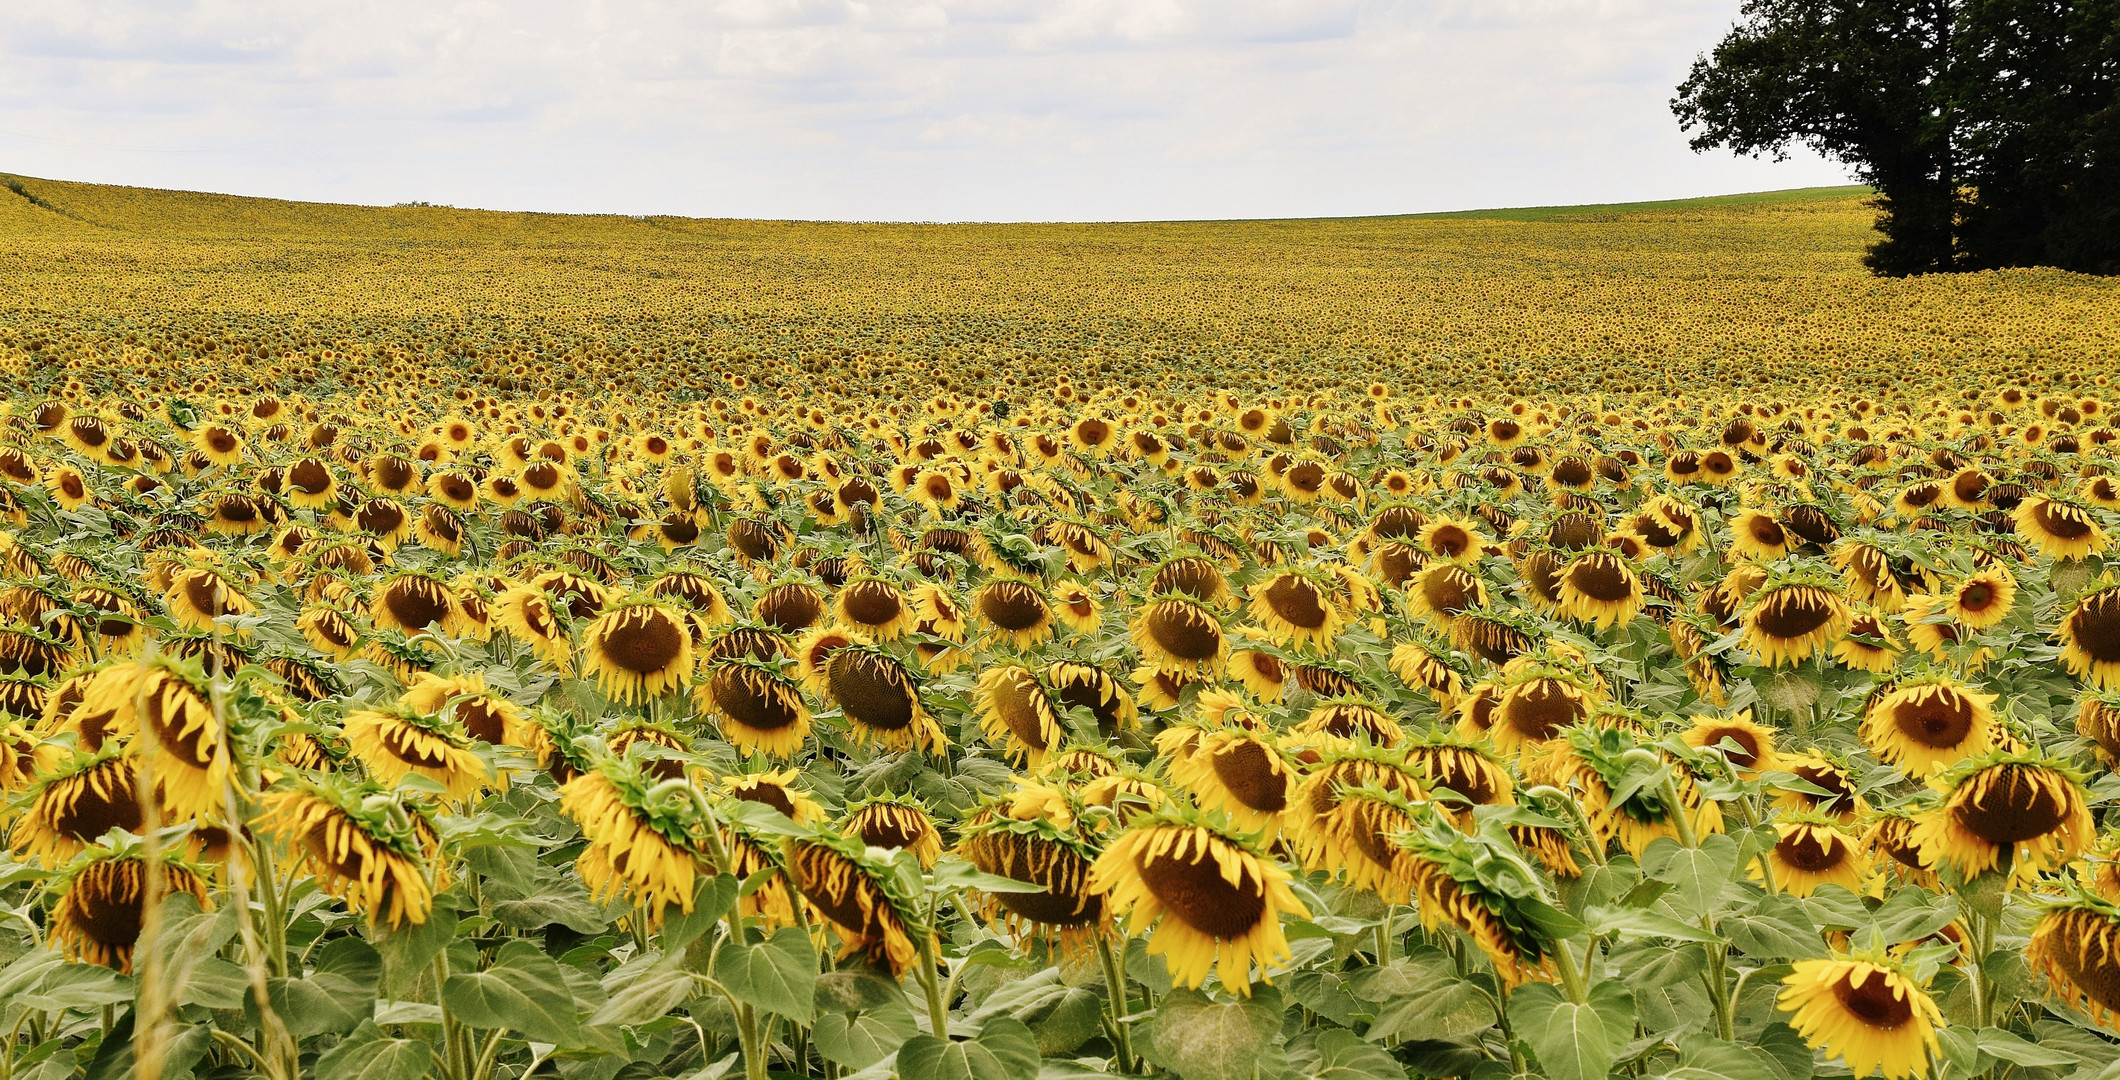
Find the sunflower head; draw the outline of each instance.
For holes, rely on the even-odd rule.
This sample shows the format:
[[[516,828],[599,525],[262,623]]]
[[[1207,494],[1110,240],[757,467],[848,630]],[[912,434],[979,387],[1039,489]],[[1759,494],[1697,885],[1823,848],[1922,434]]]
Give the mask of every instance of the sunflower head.
[[[918,858],[923,869],[931,868],[942,854],[941,837],[929,810],[918,798],[908,795],[886,794],[871,797],[848,805],[840,826],[846,834],[859,837],[867,847],[889,850],[909,850]]]
[[[69,960],[105,966],[124,974],[132,973],[135,948],[146,920],[151,874],[158,868],[139,853],[99,848],[49,886],[60,894],[51,909],[49,933],[52,941]],[[210,907],[206,875],[166,855],[160,865],[162,895],[189,894],[201,907]]]
[[[1918,778],[1932,775],[1965,758],[1986,753],[1995,742],[1995,721],[1992,709],[1997,695],[1978,692],[1950,677],[1937,675],[1898,682],[1890,691],[1873,698],[1866,711],[1859,731],[1866,745],[1883,760]]]
[[[582,631],[582,671],[595,673],[602,691],[620,702],[651,700],[685,685],[693,673],[694,659],[690,621],[682,610],[641,596],[610,605]]]
[[[1902,966],[1884,955],[1836,955],[1829,959],[1797,960],[1778,998],[1778,1009],[1794,1014],[1789,1022],[1810,1047],[1845,1063],[1858,1079],[1876,1073],[1886,1080],[1900,1080],[1924,1074],[1931,1058],[1939,1054],[1936,1032],[1945,1023],[1937,1004]]]
[[[264,812],[255,825],[260,833],[276,836],[293,848],[320,889],[343,900],[352,911],[394,927],[425,922],[435,891],[448,884],[439,837],[425,815],[413,802],[370,783],[356,783],[340,776],[298,780],[264,796]]]
[[[2007,870],[2020,880],[2061,867],[2087,849],[2096,836],[2082,777],[2067,765],[2035,753],[2005,747],[1962,760],[1933,779],[1932,786],[1945,794],[1940,804],[1923,816],[1913,835],[1925,861],[1950,867],[1967,880],[1992,870]]]
[[[896,863],[872,857],[859,837],[818,830],[789,842],[786,868],[809,906],[834,927],[842,942],[841,957],[861,952],[899,978],[919,960],[921,944],[933,934],[920,915],[918,874]]]

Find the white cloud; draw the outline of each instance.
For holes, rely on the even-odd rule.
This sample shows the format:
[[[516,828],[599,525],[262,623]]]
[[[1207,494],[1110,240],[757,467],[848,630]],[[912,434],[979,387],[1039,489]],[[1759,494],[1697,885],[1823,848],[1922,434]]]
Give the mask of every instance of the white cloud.
[[[1806,156],[1782,165],[1689,152],[1665,104],[1694,55],[1712,45],[1735,15],[1738,0],[907,0],[517,0],[314,2],[299,0],[15,0],[0,27],[0,169],[34,175],[354,202],[431,201],[506,208],[802,218],[1072,220],[1333,215],[1670,197],[1843,181],[1842,169]]]

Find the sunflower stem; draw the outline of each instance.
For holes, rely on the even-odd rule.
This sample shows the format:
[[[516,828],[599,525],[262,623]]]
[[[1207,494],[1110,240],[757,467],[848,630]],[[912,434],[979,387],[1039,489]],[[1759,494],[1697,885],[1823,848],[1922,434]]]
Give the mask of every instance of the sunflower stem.
[[[920,978],[926,997],[930,1018],[930,1032],[938,1038],[948,1040],[947,1004],[943,999],[941,987],[936,975],[932,932],[924,936],[919,946],[920,966]]]
[[[1111,1026],[1118,1066],[1121,1073],[1130,1074],[1136,1072],[1137,1066],[1130,1041],[1130,1025],[1123,1019],[1131,1014],[1131,1005],[1124,975],[1105,935],[1100,933],[1096,935],[1097,949],[1108,991]]]
[[[1553,954],[1556,958],[1558,970],[1571,1002],[1579,1005],[1587,1003],[1587,989],[1584,978],[1566,941],[1555,941]],[[1595,948],[1594,940],[1589,947]]]
[[[1675,772],[1667,772],[1663,780],[1662,789],[1680,844],[1689,849],[1698,847],[1699,839],[1692,821],[1679,795]]]

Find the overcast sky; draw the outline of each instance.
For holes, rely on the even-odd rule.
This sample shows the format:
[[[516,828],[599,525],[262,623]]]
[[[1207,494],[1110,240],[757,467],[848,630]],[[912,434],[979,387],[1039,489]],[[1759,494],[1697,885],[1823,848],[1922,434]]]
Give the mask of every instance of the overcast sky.
[[[1093,220],[1347,215],[1679,197],[1847,182],[1840,167],[1805,155],[1781,164],[1689,151],[1666,105],[1677,81],[1734,19],[1740,0],[722,0],[479,0],[199,0],[10,0],[0,20],[0,171],[55,178],[359,203],[419,200],[486,208],[858,220]]]

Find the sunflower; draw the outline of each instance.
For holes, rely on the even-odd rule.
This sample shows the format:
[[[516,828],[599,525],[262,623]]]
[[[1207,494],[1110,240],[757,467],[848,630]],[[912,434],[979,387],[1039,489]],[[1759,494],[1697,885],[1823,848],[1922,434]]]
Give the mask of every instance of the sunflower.
[[[840,827],[846,835],[858,837],[866,846],[888,850],[907,850],[913,853],[924,869],[932,868],[942,854],[941,837],[928,810],[918,799],[911,796],[886,794],[872,797],[849,805]]]
[[[1361,697],[1328,699],[1321,702],[1293,729],[1296,734],[1320,740],[1347,741],[1360,741],[1382,746],[1397,745],[1404,737],[1403,727],[1371,702]]]
[[[1774,729],[1756,723],[1751,710],[1747,709],[1729,717],[1698,716],[1682,737],[1686,743],[1697,748],[1718,750],[1741,777],[1748,779],[1779,767],[1775,747]]]
[[[697,803],[686,793],[672,793],[635,761],[607,757],[561,786],[559,807],[581,830],[587,846],[577,858],[577,868],[594,899],[605,900],[622,896],[645,907],[648,925],[659,925],[667,908],[673,904],[690,913],[698,877],[715,873],[702,855],[708,828]]]
[[[1731,518],[1729,524],[1731,535],[1731,561],[1742,559],[1764,562],[1772,562],[1786,555],[1801,539],[1793,534],[1773,515],[1759,509],[1746,509]]]
[[[1060,622],[1079,634],[1093,634],[1101,627],[1103,616],[1103,608],[1093,588],[1086,582],[1068,580],[1058,583],[1053,590],[1053,611]]]
[[[134,951],[149,913],[146,909],[151,865],[140,856],[101,853],[65,877],[62,893],[51,909],[49,935],[62,954],[74,962],[103,965],[126,975],[133,972]],[[204,908],[212,908],[204,878],[179,862],[164,859],[160,870],[162,894],[187,893]]]
[[[1229,670],[1243,686],[1246,693],[1261,702],[1276,702],[1281,699],[1289,677],[1287,667],[1277,654],[1259,649],[1235,650],[1230,656]]]
[[[400,704],[389,708],[363,709],[349,713],[344,722],[344,735],[353,753],[381,783],[394,786],[407,774],[418,774],[444,787],[452,800],[465,801],[495,780],[486,762],[470,748],[469,740],[459,727]]]
[[[204,674],[165,658],[147,662],[119,663],[104,669],[84,689],[80,710],[91,715],[107,715],[106,729],[140,733],[148,738],[158,753],[151,767],[166,811],[179,818],[193,819],[222,808],[233,773],[225,732],[208,690],[201,686]]]
[[[1004,747],[1012,759],[1038,769],[1049,753],[1057,747],[1064,735],[1051,694],[1031,669],[1017,664],[1006,664],[983,671],[976,685],[982,729],[989,741]]]
[[[1388,660],[1389,670],[1411,688],[1424,692],[1447,714],[1467,694],[1467,682],[1464,674],[1449,657],[1447,651],[1435,642],[1417,638],[1395,644]]]
[[[1283,571],[1251,587],[1249,611],[1264,635],[1278,644],[1299,647],[1314,645],[1328,652],[1332,650],[1334,639],[1344,625],[1344,615],[1333,598],[1331,588],[1298,571]]]
[[[827,693],[837,702],[850,725],[853,739],[858,745],[873,740],[896,752],[917,746],[939,755],[950,743],[924,705],[919,682],[900,660],[875,645],[851,645],[834,650],[826,666]]]
[[[1869,810],[1869,805],[1857,790],[1854,776],[1845,763],[1814,748],[1810,753],[1781,757],[1780,768],[1822,793],[1784,787],[1775,789],[1775,805],[1783,810],[1824,814],[1844,823],[1852,823]]]
[[[293,787],[268,793],[256,829],[299,847],[305,867],[322,891],[343,900],[354,914],[365,914],[372,925],[381,920],[394,928],[425,923],[435,890],[447,884],[439,838],[419,809],[371,784],[355,785],[335,780],[297,781]]]
[[[803,775],[794,768],[733,774],[722,781],[721,791],[730,798],[767,805],[799,825],[822,824],[825,811],[816,800],[795,784]]]
[[[2017,535],[2030,540],[2039,554],[2057,560],[2082,559],[2103,553],[2110,540],[2088,507],[2045,495],[2034,495],[2021,502],[2011,514]]]
[[[1132,636],[1147,665],[1157,670],[1183,676],[1218,676],[1224,667],[1229,651],[1228,639],[1214,610],[1178,593],[1154,598],[1142,606],[1131,627]]]
[[[2098,760],[2109,768],[2120,767],[2120,692],[2102,691],[2085,694],[2079,704],[2075,730],[2077,734],[2092,742]]]
[[[1211,560],[1200,554],[1183,554],[1170,558],[1159,564],[1148,574],[1144,592],[1150,596],[1174,593],[1184,594],[1202,603],[1222,607],[1234,607],[1238,602],[1223,573]]]
[[[1975,691],[1944,675],[1899,683],[1891,691],[1875,698],[1866,709],[1859,733],[1865,744],[1882,760],[1915,777],[1928,777],[1967,757],[1985,754],[1993,744],[1993,705],[1998,696]]]
[[[488,619],[510,637],[529,647],[532,653],[564,674],[571,673],[573,650],[562,612],[566,609],[544,590],[529,584],[514,584],[494,599]]]
[[[1344,879],[1348,886],[1375,894],[1387,904],[1399,905],[1411,902],[1413,881],[1405,866],[1412,858],[1394,843],[1394,837],[1415,828],[1415,813],[1410,802],[1402,795],[1376,787],[1363,786],[1342,790],[1329,809],[1312,820],[1306,830],[1307,846],[1316,855],[1305,864]]]
[[[462,615],[454,593],[446,583],[424,574],[408,573],[394,578],[377,589],[369,607],[370,620],[374,626],[407,634],[415,634],[435,625],[445,633],[454,634],[462,621]]]
[[[834,927],[842,943],[840,958],[863,952],[871,962],[887,966],[894,978],[901,977],[921,960],[932,933],[923,923],[915,897],[903,894],[899,877],[888,864],[870,858],[859,838],[819,832],[789,842],[787,867],[808,905]]]
[[[1513,844],[1483,833],[1467,834],[1453,827],[1432,803],[1413,807],[1415,827],[1393,837],[1400,852],[1395,869],[1408,881],[1415,906],[1429,931],[1448,925],[1468,937],[1492,963],[1501,982],[1511,986],[1532,979],[1550,979],[1550,948],[1528,918],[1523,901],[1545,902],[1536,884],[1536,873]]]
[[[1905,809],[1879,811],[1863,837],[1863,844],[1870,854],[1874,865],[1894,871],[1899,878],[1917,886],[1934,890],[1940,887],[1934,864],[1925,858],[1915,836],[1918,821],[1914,814]]]
[[[1755,593],[1743,613],[1744,646],[1766,666],[1796,665],[1818,652],[1825,650],[1845,636],[1852,614],[1836,592],[1815,583],[1771,585]]]
[[[1455,617],[1487,605],[1487,592],[1479,577],[1466,567],[1450,562],[1434,562],[1413,575],[1405,590],[1409,615],[1428,619],[1440,628],[1450,628]]]
[[[1975,630],[1989,628],[1999,623],[2009,615],[2016,595],[2016,584],[2012,575],[1999,567],[1976,571],[1960,580],[1945,597],[1944,609],[1956,623]]]
[[[56,866],[74,857],[113,828],[135,833],[141,830],[145,816],[136,796],[138,787],[133,761],[120,755],[120,747],[112,745],[103,751],[76,757],[46,772],[14,824],[11,849],[47,866]]]
[[[1224,812],[1235,827],[1270,843],[1280,832],[1282,815],[1289,807],[1290,795],[1300,776],[1269,735],[1240,728],[1203,732],[1186,755],[1167,758],[1170,779],[1188,789],[1202,810]]]
[[[666,571],[648,586],[648,594],[659,599],[673,599],[682,604],[707,625],[719,625],[733,620],[734,616],[721,592],[707,574],[688,569],[674,568]]]
[[[1104,895],[1114,914],[1124,915],[1129,935],[1153,930],[1147,945],[1148,954],[1166,957],[1174,984],[1197,989],[1214,970],[1225,987],[1249,997],[1254,964],[1261,982],[1270,983],[1269,966],[1293,957],[1279,922],[1284,915],[1307,920],[1311,915],[1290,889],[1290,874],[1246,842],[1170,808],[1121,832],[1097,858],[1090,874],[1089,890]]]
[[[1641,610],[1646,600],[1642,582],[1622,557],[1608,550],[1594,549],[1575,557],[1559,574],[1558,609],[1570,618],[1593,625],[1600,632],[1631,621]]]
[[[1506,683],[1498,687],[1497,697],[1492,709],[1493,723],[1488,732],[1496,748],[1505,755],[1516,755],[1530,751],[1559,735],[1562,730],[1587,718],[1603,696],[1582,684],[1571,671],[1536,663],[1509,675]]]
[[[1115,738],[1121,731],[1138,727],[1138,708],[1132,696],[1119,681],[1095,665],[1071,660],[1059,660],[1049,664],[1044,673],[1045,684],[1058,709],[1085,709],[1094,717],[1100,735],[1108,739]]]
[[[186,629],[209,632],[221,629],[215,621],[219,617],[248,615],[256,612],[256,606],[226,574],[214,567],[197,565],[177,569],[171,576],[162,599],[170,616],[178,625]]]
[[[2063,764],[2034,755],[1999,749],[1959,762],[1931,783],[1946,794],[1942,803],[1921,818],[1913,835],[1925,861],[1954,868],[1965,879],[2008,866],[2019,881],[2043,872],[2057,869],[2083,852],[2096,836],[2081,778]]]
[[[1575,794],[1601,844],[1615,843],[1637,859],[1657,837],[1680,838],[1681,832],[1675,816],[1682,813],[1695,836],[1722,831],[1723,822],[1719,803],[1703,799],[1688,770],[1673,767],[1674,785],[1680,805],[1671,806],[1662,787],[1644,788],[1629,785],[1625,757],[1634,752],[1657,753],[1643,735],[1615,727],[1578,726],[1567,729],[1537,762],[1530,775]]]
[[[846,624],[877,640],[895,640],[911,630],[917,619],[914,603],[896,585],[882,578],[868,577],[850,580],[838,590],[833,603],[835,615]]]
[[[2120,689],[2120,586],[2108,585],[2080,598],[2063,619],[2056,633],[2063,646],[2062,659],[2070,674],[2099,689]]]
[[[1785,818],[1776,822],[1778,840],[1767,854],[1778,890],[1797,897],[1809,897],[1823,885],[1834,884],[1860,894],[1872,870],[1866,846],[1825,819],[1800,820]],[[1755,865],[1751,874],[1756,880],[1761,874]]]
[[[793,756],[810,733],[811,717],[797,686],[765,662],[743,658],[733,658],[713,664],[706,677],[693,688],[694,704],[701,712],[717,720],[722,737],[744,754],[761,753],[784,758]]]
[[[338,660],[345,660],[356,654],[361,641],[360,630],[346,614],[327,605],[306,608],[296,620],[295,628],[309,644],[318,651]]]
[[[1861,608],[1851,612],[1847,635],[1834,644],[1832,656],[1846,668],[1878,674],[1889,672],[1898,662],[1900,647],[1889,631],[1885,618],[1873,609]]]
[[[1056,939],[1063,950],[1075,950],[1106,929],[1105,897],[1090,888],[1090,875],[1099,850],[1074,828],[1080,814],[1066,810],[1054,817],[1041,812],[1016,816],[1006,812],[1017,804],[1013,798],[1006,796],[975,814],[963,829],[956,852],[983,872],[1041,886],[1043,891],[978,893],[981,913],[993,927],[1018,937]],[[1059,803],[1065,805],[1069,796],[1053,791]]]
[[[2025,957],[2032,968],[2047,976],[2049,992],[2089,1017],[2093,1023],[2111,1027],[2120,1017],[2120,907],[2107,898],[2077,892],[2050,903],[2036,925]]]
[[[754,604],[753,613],[758,620],[785,633],[796,633],[818,623],[827,609],[826,597],[816,588],[802,580],[785,580],[762,592]]]
[[[1003,579],[987,583],[971,594],[970,609],[974,617],[989,627],[988,641],[1004,643],[1019,651],[1028,649],[1051,637],[1054,619],[1050,605],[1033,584],[1019,580]]]
[[[1838,953],[1831,959],[1797,960],[1777,999],[1779,1011],[1795,1013],[1790,1024],[1812,1049],[1844,1062],[1858,1080],[1875,1072],[1886,1080],[1901,1080],[1924,1073],[1931,1057],[1940,1054],[1936,1032],[1945,1022],[1936,1004],[1905,970],[1883,957],[1857,958]]]
[[[600,691],[620,702],[650,701],[687,684],[693,674],[694,656],[687,617],[677,610],[643,597],[608,607],[582,631],[581,671],[596,674]]]

